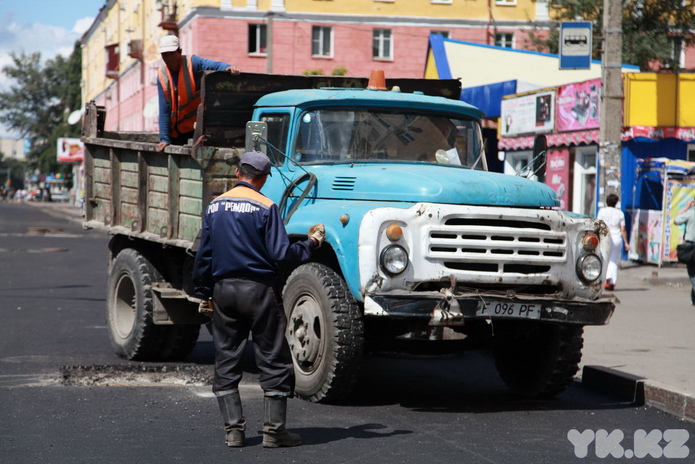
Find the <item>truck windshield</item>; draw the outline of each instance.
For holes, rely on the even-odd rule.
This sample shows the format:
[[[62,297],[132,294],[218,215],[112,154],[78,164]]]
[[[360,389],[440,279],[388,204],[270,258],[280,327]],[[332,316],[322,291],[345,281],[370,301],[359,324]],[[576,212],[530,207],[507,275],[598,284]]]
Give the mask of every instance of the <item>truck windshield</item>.
[[[453,118],[442,114],[427,114],[411,112],[320,109],[304,112],[301,117],[292,152],[294,161],[304,164],[367,161],[396,161],[455,165],[475,169],[487,169],[480,126],[477,121]]]

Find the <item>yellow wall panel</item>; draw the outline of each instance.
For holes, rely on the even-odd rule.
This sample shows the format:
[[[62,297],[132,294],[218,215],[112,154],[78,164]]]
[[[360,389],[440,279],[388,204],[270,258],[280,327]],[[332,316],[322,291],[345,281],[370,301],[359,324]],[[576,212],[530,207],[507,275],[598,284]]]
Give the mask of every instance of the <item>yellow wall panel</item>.
[[[695,127],[695,74],[689,73],[678,74],[677,111],[677,125],[681,127]]]
[[[676,126],[676,75],[672,74],[642,73],[636,74],[626,74],[624,84],[625,106],[624,125],[629,126]]]
[[[536,0],[519,0],[513,5],[498,5],[493,2],[482,0],[454,1],[450,3],[434,3],[430,0],[285,0],[285,7],[287,12],[303,12],[328,13],[350,15],[386,15],[406,17],[439,18],[457,18],[494,20],[498,21],[505,20],[527,21],[535,18],[537,9]],[[271,0],[258,0],[258,9],[268,9],[261,6],[268,4]],[[241,2],[234,0],[234,5]]]
[[[432,50],[429,50],[425,70],[424,77],[428,79],[439,79],[439,74],[437,68],[435,59]]]

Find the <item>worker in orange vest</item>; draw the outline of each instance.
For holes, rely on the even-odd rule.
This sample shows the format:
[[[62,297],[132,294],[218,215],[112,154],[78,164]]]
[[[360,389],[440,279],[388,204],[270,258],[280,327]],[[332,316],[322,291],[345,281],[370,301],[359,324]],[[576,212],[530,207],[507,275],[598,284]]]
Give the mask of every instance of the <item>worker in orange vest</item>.
[[[208,70],[227,71],[237,76],[241,71],[236,67],[224,62],[218,62],[193,55],[187,56],[182,54],[178,38],[173,35],[167,35],[160,38],[159,49],[164,64],[158,72],[159,112],[159,135],[160,141],[157,147],[158,152],[164,151],[165,147],[171,144],[184,145],[193,135],[198,107],[200,103],[200,84],[202,72]]]

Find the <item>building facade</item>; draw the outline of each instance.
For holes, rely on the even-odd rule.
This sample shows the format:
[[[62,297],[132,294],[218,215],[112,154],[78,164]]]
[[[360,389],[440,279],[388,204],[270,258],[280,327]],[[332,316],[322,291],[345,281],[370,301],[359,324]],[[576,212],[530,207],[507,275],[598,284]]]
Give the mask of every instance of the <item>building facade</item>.
[[[21,138],[5,137],[0,137],[0,152],[5,159],[13,158],[19,160],[26,160],[26,151],[25,140]]]
[[[544,2],[532,0],[176,0],[108,0],[83,38],[83,102],[93,100],[107,108],[106,130],[155,131],[157,127],[157,69],[162,64],[157,49],[157,39],[170,32],[179,36],[184,54],[194,54],[238,66],[243,72],[289,74],[340,74],[367,77],[372,69],[383,69],[389,77],[424,77],[430,35],[435,32],[451,39],[516,48],[527,48],[533,21],[542,28],[548,26],[548,17]]]

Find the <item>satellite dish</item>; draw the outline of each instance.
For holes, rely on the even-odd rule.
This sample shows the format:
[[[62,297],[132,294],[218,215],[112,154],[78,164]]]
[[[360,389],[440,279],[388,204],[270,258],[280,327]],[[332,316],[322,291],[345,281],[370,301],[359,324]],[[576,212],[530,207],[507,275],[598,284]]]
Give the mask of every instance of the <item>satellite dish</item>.
[[[83,114],[83,110],[81,109],[79,110],[74,111],[68,116],[67,120],[68,124],[73,125],[77,123],[81,120]]]

